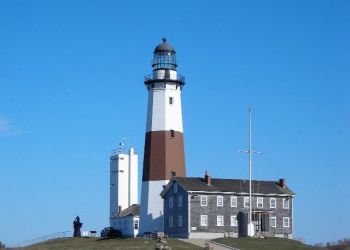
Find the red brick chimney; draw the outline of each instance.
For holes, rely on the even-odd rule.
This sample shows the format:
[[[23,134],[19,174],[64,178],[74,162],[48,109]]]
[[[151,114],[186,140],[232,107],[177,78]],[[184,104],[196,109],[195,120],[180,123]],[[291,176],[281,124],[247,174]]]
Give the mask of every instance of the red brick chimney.
[[[282,179],[279,179],[279,184],[284,190],[286,187],[286,180],[284,178],[280,178]]]
[[[211,185],[211,178],[208,174],[207,169],[205,172],[205,182],[209,185]]]

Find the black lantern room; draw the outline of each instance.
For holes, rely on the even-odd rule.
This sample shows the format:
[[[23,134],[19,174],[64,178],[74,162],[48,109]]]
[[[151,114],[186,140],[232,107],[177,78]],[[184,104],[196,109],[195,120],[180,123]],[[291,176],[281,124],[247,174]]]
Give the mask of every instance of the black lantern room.
[[[167,39],[164,37],[162,40],[164,41],[154,49],[154,56],[152,64],[153,70],[161,69],[165,69],[176,70],[177,65],[176,62],[176,53],[174,48],[171,44],[167,43]]]
[[[145,76],[145,80],[144,82],[147,88],[156,86],[153,83],[160,82],[164,82],[164,81],[168,84],[174,84],[178,87],[182,88],[185,83],[185,77],[176,72],[177,63],[176,65],[176,53],[174,48],[171,44],[167,43],[167,38],[162,38],[163,42],[157,46],[154,50],[154,55],[152,63],[153,73]]]

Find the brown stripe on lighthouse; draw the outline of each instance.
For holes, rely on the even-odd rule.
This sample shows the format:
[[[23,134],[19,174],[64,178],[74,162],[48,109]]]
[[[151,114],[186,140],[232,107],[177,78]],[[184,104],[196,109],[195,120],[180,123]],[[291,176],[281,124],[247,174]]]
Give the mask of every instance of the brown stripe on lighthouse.
[[[144,155],[143,172],[143,176],[142,181],[167,180],[171,179],[173,171],[178,176],[186,176],[185,165],[184,148],[184,144],[183,135],[181,132],[170,130],[172,131],[151,131],[146,133]]]

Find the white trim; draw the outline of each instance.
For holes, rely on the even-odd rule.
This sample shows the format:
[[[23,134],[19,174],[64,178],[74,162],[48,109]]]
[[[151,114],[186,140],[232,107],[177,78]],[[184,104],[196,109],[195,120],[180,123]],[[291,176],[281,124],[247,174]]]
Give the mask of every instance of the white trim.
[[[235,215],[231,215],[230,218],[230,225],[233,226],[237,226],[238,222],[237,224],[237,216]]]
[[[285,228],[289,228],[290,226],[290,218],[288,217],[283,217],[283,227]]]
[[[200,226],[208,226],[208,215],[200,215]],[[201,223],[204,221],[206,223]]]
[[[223,196],[219,196],[215,197],[217,198],[217,207],[223,207],[224,200]],[[221,203],[220,201],[221,199]]]
[[[294,203],[293,199],[291,200],[292,204],[290,205],[292,205],[291,212],[291,220],[292,222],[289,224],[293,223],[291,224],[294,224],[294,211],[293,213],[294,208],[294,204],[293,201]],[[293,231],[293,225],[290,225],[290,226],[292,229],[292,233]]]
[[[283,209],[289,209],[290,205],[289,207],[289,199],[284,198],[283,201]],[[286,206],[285,207],[285,202],[288,202],[286,204],[288,205]]]
[[[224,216],[222,215],[217,215],[217,224],[216,222],[217,226],[224,226]],[[222,218],[221,222],[223,223],[219,225],[219,218]]]
[[[207,206],[208,204],[208,196],[206,195],[201,195],[200,198],[200,205],[203,206]],[[203,200],[203,204],[202,202]]]
[[[237,207],[238,203],[238,201],[237,196],[231,196],[230,199],[230,207],[235,207]],[[236,205],[232,206],[232,203],[236,203],[234,204]],[[233,201],[234,199],[234,202]]]
[[[229,192],[211,191],[193,191],[195,190],[188,191],[185,189],[187,193],[197,193],[202,194],[200,193],[209,194],[236,194],[241,196],[245,195],[249,195],[249,192],[245,193],[241,192]],[[294,197],[297,195],[285,194],[270,194],[256,193],[252,193],[252,196],[272,196],[289,197]]]
[[[188,215],[188,231],[190,234],[191,230],[191,219],[190,221],[191,217],[191,204],[190,204],[191,202],[190,195],[188,195],[188,202],[187,200],[188,208],[187,207]]]
[[[277,224],[277,221],[275,215],[274,217],[270,217],[270,226],[274,228],[276,228]],[[274,221],[274,224],[271,222]]]
[[[243,200],[243,207],[245,208],[249,208],[249,197],[247,196],[245,196]]]
[[[276,208],[277,206],[277,202],[276,198],[270,198],[270,202],[269,201],[270,205],[270,208]],[[271,201],[274,200],[274,206],[272,206],[272,202]]]

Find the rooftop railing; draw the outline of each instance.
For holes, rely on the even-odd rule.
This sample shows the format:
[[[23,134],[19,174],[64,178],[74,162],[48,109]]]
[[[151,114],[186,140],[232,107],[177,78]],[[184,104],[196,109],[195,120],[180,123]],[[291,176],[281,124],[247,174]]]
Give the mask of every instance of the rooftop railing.
[[[155,80],[166,80],[175,81],[179,81],[184,83],[185,81],[185,77],[183,75],[179,74],[176,75],[176,77],[164,74],[165,75],[161,76],[154,77],[153,74],[149,74],[144,77],[144,82],[147,82]]]

